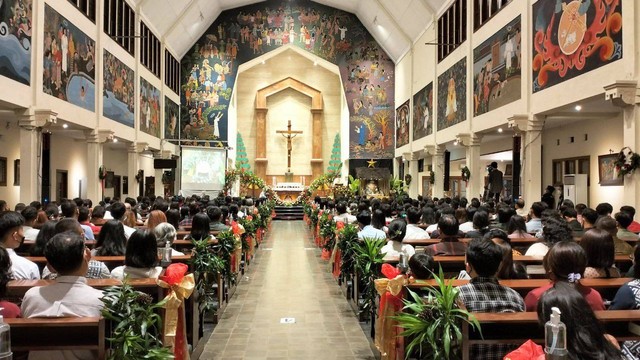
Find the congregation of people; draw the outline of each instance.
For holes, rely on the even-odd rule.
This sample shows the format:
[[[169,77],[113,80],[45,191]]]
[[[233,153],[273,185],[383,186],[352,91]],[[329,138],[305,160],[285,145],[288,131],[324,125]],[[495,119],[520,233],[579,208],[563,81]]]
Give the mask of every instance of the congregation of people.
[[[103,308],[102,291],[87,285],[87,279],[159,278],[163,272],[159,259],[160,251],[171,246],[171,256],[185,255],[172,247],[173,242],[178,239],[178,231],[186,232],[184,240],[216,240],[212,232],[229,230],[232,222],[256,210],[253,200],[227,197],[211,198],[194,196],[189,198],[176,197],[168,201],[162,198],[127,198],[123,201],[107,198],[94,207],[91,200],[77,198],[44,205],[36,201],[27,204],[19,203],[11,209],[5,201],[0,200],[0,312],[5,318],[26,317],[99,317]],[[32,280],[46,279],[55,280],[48,285],[29,289],[22,299],[10,299],[7,294],[10,280]],[[77,359],[92,358],[90,351],[30,351],[29,359],[52,358]],[[124,257],[123,265],[110,269],[95,257]],[[46,257],[46,265],[41,268],[28,257]],[[90,250],[88,244],[94,245]]]
[[[595,209],[565,199],[557,207],[544,201],[533,202],[527,207],[524,199],[496,201],[491,197],[483,203],[479,199],[451,198],[435,199],[420,198],[395,200],[362,198],[330,200],[315,199],[319,206],[335,214],[334,220],[357,225],[359,240],[381,239],[387,242],[381,250],[387,260],[406,256],[409,266],[408,275],[416,279],[430,279],[438,268],[434,257],[449,256],[465,256],[465,270],[449,276],[470,280],[467,284],[458,287],[460,304],[472,312],[492,312],[497,313],[530,311],[538,313],[541,324],[549,320],[552,306],[560,308],[567,326],[567,342],[572,359],[622,359],[623,354],[631,360],[640,354],[637,343],[627,342],[622,347],[613,337],[606,334],[593,311],[609,309],[640,309],[640,267],[633,266],[625,272],[614,264],[616,255],[627,255],[634,259],[640,257],[640,247],[632,246],[639,238],[640,224],[634,220],[635,208],[625,205],[617,211],[608,203],[598,204]],[[599,278],[616,278],[624,276],[632,279],[618,290],[614,298],[606,299],[596,290],[582,284],[582,279]],[[514,346],[505,344],[471,346],[471,359],[502,359]],[[549,284],[532,290],[523,298],[517,291],[500,284],[499,280],[537,278],[549,278]],[[524,256],[543,258],[542,265],[526,265],[518,262],[517,257]],[[528,239],[526,247],[513,244],[513,239]],[[411,246],[425,239],[433,239],[427,246]]]

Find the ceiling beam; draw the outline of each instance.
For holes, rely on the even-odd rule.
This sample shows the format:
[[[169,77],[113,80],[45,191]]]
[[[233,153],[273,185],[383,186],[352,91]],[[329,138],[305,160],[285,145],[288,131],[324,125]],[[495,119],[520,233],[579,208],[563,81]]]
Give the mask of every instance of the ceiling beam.
[[[161,37],[163,41],[166,39],[167,35],[171,33],[176,27],[179,23],[181,23],[184,18],[189,11],[195,6],[197,5],[197,0],[190,0],[188,4],[178,15],[175,20],[167,30],[163,33]]]
[[[421,0],[421,3],[431,12],[433,17],[435,18],[437,15],[436,11],[433,8],[428,2],[427,0]]]
[[[412,39],[397,22],[393,16],[387,9],[380,1],[381,0],[374,0],[383,11],[390,19],[392,23],[399,31],[411,46],[413,44],[413,40]]]

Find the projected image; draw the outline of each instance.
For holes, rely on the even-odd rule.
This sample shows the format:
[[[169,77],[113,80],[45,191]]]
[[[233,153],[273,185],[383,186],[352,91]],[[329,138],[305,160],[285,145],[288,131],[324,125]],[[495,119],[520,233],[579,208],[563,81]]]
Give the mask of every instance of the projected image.
[[[183,148],[182,153],[182,189],[189,190],[219,190],[223,188],[224,183],[226,156],[226,151],[222,151],[213,149]]]

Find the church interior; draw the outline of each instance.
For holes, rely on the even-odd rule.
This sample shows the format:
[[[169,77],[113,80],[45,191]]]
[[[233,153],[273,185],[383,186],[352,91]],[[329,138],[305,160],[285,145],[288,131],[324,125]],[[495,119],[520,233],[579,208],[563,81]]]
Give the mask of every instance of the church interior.
[[[173,348],[178,358],[225,359],[317,358],[374,359],[428,358],[414,347],[415,334],[401,335],[392,319],[420,285],[407,280],[402,289],[377,292],[372,279],[397,280],[380,270],[367,281],[356,265],[344,265],[348,248],[338,245],[344,236],[326,216],[340,216],[337,204],[345,202],[352,219],[342,225],[366,227],[358,215],[389,203],[399,209],[387,218],[385,239],[395,244],[389,229],[397,216],[412,226],[409,207],[433,208],[441,220],[450,204],[480,199],[497,221],[502,205],[518,210],[517,199],[524,200],[525,214],[548,193],[553,197],[550,207],[563,216],[565,200],[593,209],[606,202],[611,218],[623,207],[640,207],[640,120],[638,82],[640,67],[635,26],[640,17],[640,3],[626,0],[0,0],[0,198],[10,211],[19,203],[61,204],[69,199],[89,199],[95,204],[128,198],[177,202],[190,218],[188,199],[236,198],[264,220],[238,256],[234,280],[220,277],[215,321],[202,316],[189,333],[186,356]],[[506,337],[513,326],[513,339],[532,339],[545,346],[535,311],[528,308],[518,320],[478,318],[489,339]],[[445,335],[461,359],[504,358],[506,352],[478,357],[478,346],[504,345],[510,341],[483,342],[473,329],[475,323],[461,322],[465,338]],[[623,274],[613,282],[588,282],[608,303],[633,274],[633,251],[620,255],[616,247],[615,264]],[[510,261],[527,265],[527,280],[514,280],[512,288],[524,296],[548,279],[529,274],[529,266],[541,267],[543,254],[530,257],[526,247]],[[640,337],[611,326],[640,317],[631,309],[600,328],[620,339],[620,358],[635,359],[633,346],[622,342]],[[468,267],[463,253],[457,264],[452,258],[438,262],[448,275]],[[402,257],[376,262],[402,269]],[[518,238],[508,245],[514,249],[534,242]],[[499,188],[495,191],[491,173],[500,172]],[[433,244],[410,238],[415,249]],[[176,228],[180,241],[192,227]],[[438,351],[429,358],[459,358]]]

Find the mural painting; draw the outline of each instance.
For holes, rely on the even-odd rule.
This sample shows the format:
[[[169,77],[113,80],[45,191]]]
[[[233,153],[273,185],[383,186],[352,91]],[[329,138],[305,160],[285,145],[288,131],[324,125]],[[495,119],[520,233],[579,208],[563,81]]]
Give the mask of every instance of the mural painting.
[[[413,100],[413,139],[414,141],[429,135],[433,134],[433,83],[430,83],[414,95]]]
[[[133,128],[134,126],[134,115],[135,101],[134,74],[132,69],[127,66],[106,50],[104,50],[104,68],[103,115],[106,117]]]
[[[474,50],[474,103],[474,116],[483,114],[517,100],[521,99],[521,18],[519,16],[508,24]]]
[[[179,139],[179,106],[167,97],[165,97],[165,110],[164,115],[165,119],[164,124],[164,139]]]
[[[143,78],[141,76],[140,81],[140,131],[156,137],[160,138],[160,95],[159,90],[152,85]]]
[[[537,92],[571,79],[620,59],[623,55],[622,36],[622,0],[557,0],[555,1],[539,1],[533,5],[533,60],[532,64],[533,78],[533,93]]]
[[[437,129],[439,131],[466,120],[466,56],[451,67],[438,77],[438,115],[437,120],[438,124]]]
[[[45,3],[44,26],[44,49],[43,92],[91,111],[95,111],[95,45],[94,41]]]
[[[26,85],[30,85],[31,65],[31,47],[32,25],[32,0],[5,0],[0,2],[0,50],[0,75],[7,77]]]
[[[214,145],[223,146],[227,143],[228,108],[239,65],[285,45],[295,46],[335,64],[340,68],[350,112],[350,158],[391,158],[394,154],[394,64],[360,22],[355,15],[306,0],[271,0],[223,12],[182,60],[181,123],[181,138],[184,144],[197,145],[196,140],[212,140]]]
[[[406,102],[396,109],[396,148],[398,148],[408,144],[409,142],[409,138],[410,126],[409,122],[410,114],[410,103],[408,99]]]

